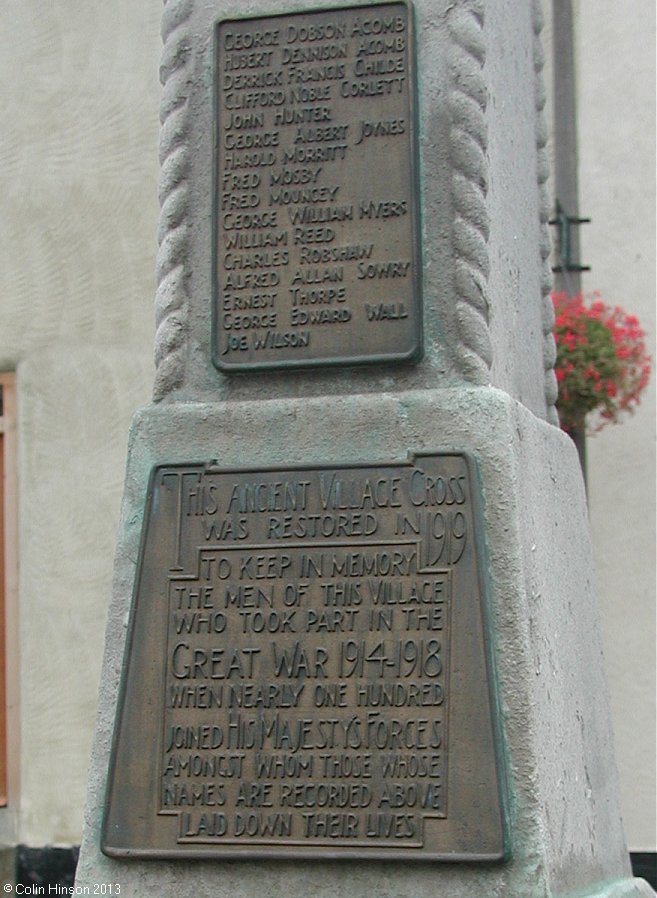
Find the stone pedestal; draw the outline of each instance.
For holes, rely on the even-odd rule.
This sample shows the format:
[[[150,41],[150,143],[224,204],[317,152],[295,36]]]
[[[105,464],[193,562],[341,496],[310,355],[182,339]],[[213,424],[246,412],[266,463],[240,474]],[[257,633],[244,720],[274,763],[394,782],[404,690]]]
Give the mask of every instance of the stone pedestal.
[[[120,882],[123,895],[268,896],[335,896],[347,887],[352,895],[443,896],[497,895],[511,898],[650,895],[653,891],[642,881],[632,879],[617,808],[616,777],[590,571],[590,548],[583,490],[576,453],[566,436],[496,389],[465,389],[336,398],[328,404],[321,400],[175,404],[147,409],[136,417],[132,432],[113,599],[108,625],[104,674],[78,883]],[[496,864],[417,864],[344,862],[148,861],[108,859],[100,853],[100,830],[111,740],[148,476],[152,465],[218,458],[226,466],[368,463],[377,457],[403,461],[409,451],[469,449],[476,458],[483,488],[484,534],[489,562],[489,609],[508,800],[510,859]]]

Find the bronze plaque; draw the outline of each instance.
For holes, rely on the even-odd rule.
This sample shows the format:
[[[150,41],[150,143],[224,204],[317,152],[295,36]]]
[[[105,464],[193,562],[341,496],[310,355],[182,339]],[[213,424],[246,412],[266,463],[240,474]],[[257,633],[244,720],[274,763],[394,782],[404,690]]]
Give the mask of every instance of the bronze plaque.
[[[219,22],[215,31],[215,137],[213,351],[214,362],[224,372],[279,367],[409,361],[421,353],[420,266],[417,231],[412,13],[406,1]]]
[[[471,461],[462,454],[418,455],[404,464],[232,471],[198,464],[156,467],[151,478],[112,755],[103,831],[103,851],[111,856],[356,858],[488,861],[504,857],[504,821],[480,554],[482,538],[477,482]]]

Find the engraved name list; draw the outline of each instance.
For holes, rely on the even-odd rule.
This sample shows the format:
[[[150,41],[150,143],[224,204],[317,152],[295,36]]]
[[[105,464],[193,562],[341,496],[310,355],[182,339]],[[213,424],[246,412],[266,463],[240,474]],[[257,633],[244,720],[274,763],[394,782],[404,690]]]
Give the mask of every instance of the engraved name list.
[[[215,247],[214,360],[221,370],[405,360],[417,358],[421,347],[414,186],[414,146],[411,15],[405,2],[264,18],[223,21],[217,24],[215,48],[216,129],[215,144]]]

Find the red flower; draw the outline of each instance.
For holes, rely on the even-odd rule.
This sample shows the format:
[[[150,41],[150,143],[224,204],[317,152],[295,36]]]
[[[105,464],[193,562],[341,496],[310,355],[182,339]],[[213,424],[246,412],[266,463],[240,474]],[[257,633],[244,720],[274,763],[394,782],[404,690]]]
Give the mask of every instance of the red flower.
[[[560,393],[557,404],[563,428],[568,429],[582,425],[587,414],[596,412],[595,430],[610,422],[617,422],[622,411],[632,412],[640,400],[640,394],[647,384],[651,371],[651,358],[646,354],[645,335],[636,317],[626,314],[618,305],[611,309],[604,304],[597,293],[592,295],[590,305],[586,304],[582,294],[571,297],[564,293],[553,294],[555,313],[555,337],[557,348],[555,371]]]

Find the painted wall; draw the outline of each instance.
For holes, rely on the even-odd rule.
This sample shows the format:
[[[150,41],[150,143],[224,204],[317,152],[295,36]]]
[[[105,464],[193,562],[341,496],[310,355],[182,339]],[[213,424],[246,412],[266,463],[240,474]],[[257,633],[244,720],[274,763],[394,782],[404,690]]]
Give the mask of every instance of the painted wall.
[[[129,420],[133,410],[149,401],[152,379],[153,303],[157,216],[160,0],[60,0],[46,5],[35,0],[8,0],[0,6],[0,73],[6,86],[0,174],[0,369],[17,369],[19,421],[20,669],[12,672],[20,683],[20,781],[13,781],[9,809],[0,810],[0,839],[37,845],[78,843],[81,831],[85,789]],[[653,113],[654,15],[650,0],[637,0],[631,17],[613,0],[597,0],[593,19],[590,2],[577,5],[582,211],[595,220],[584,234],[583,257],[594,269],[584,285],[637,313],[654,336],[654,124]],[[647,707],[654,692],[654,391],[631,422],[604,432],[590,443],[591,510],[628,839],[633,850],[654,850],[653,792],[647,779],[654,768],[653,718]]]
[[[592,224],[582,226],[582,261],[593,269],[582,277],[583,291],[599,290],[604,300],[638,316],[649,337],[651,354],[655,360],[655,8],[653,0],[636,0],[631,11],[614,0],[579,1],[575,3],[580,205],[581,215],[592,217]],[[598,594],[602,610],[606,658],[615,727],[623,809],[627,839],[632,850],[655,851],[655,386],[657,377],[653,374],[649,390],[635,416],[621,425],[609,426],[589,441],[589,494]]]
[[[158,69],[161,2],[135,3],[131,0],[58,0],[52,3],[9,0],[0,7],[0,79],[4,87],[0,177],[0,369],[17,369],[18,424],[20,669],[11,671],[20,685],[20,733],[20,784],[12,779],[8,810],[0,810],[0,838],[34,845],[79,843],[115,537],[123,475],[128,424],[133,410],[149,400],[152,377],[152,306],[157,218]]]

